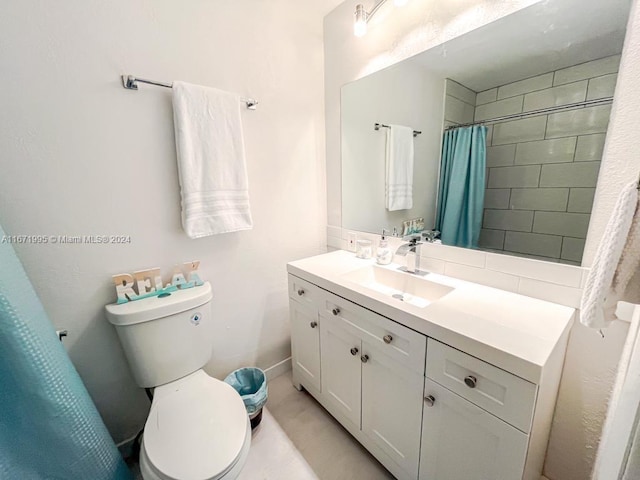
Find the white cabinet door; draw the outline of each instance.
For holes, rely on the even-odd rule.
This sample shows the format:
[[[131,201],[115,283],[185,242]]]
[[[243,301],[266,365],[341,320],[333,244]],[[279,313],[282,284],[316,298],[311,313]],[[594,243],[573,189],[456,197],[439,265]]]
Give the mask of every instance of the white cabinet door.
[[[320,361],[320,338],[319,317],[316,309],[299,303],[295,301],[290,301],[290,316],[292,335],[292,355],[293,365],[300,380],[304,385],[308,385],[320,391],[321,386],[320,371],[321,366]]]
[[[376,348],[373,344],[363,341],[362,382],[362,431],[406,472],[409,478],[417,478],[420,449],[422,402],[424,379],[422,375],[410,370],[403,364],[384,354],[382,350]]]
[[[354,328],[342,320],[321,316],[321,356],[322,378],[322,390],[326,400],[360,429],[361,401],[361,341]]]
[[[434,400],[432,407],[430,401],[425,400],[419,480],[521,480],[523,472],[528,442],[527,435],[431,380],[427,378],[425,388],[425,397],[432,396]]]

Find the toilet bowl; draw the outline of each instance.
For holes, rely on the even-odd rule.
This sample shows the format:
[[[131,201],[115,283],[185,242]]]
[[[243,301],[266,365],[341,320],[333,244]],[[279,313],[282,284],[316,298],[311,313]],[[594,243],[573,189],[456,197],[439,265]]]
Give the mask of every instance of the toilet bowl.
[[[229,480],[237,478],[248,454],[251,440],[251,429],[243,402],[234,389],[225,383],[208,376],[204,371],[200,370],[187,377],[156,388],[151,409],[145,427],[140,457],[141,472],[145,480]]]
[[[127,303],[106,305],[106,316],[116,329],[136,383],[143,388],[155,387],[151,409],[145,425],[140,455],[140,468],[144,480],[233,480],[237,478],[247,458],[251,440],[250,422],[242,398],[231,386],[206,374],[202,368],[210,361],[214,334],[214,325],[210,305],[212,294],[210,283],[206,282],[201,286],[176,291],[168,295],[147,298]]]

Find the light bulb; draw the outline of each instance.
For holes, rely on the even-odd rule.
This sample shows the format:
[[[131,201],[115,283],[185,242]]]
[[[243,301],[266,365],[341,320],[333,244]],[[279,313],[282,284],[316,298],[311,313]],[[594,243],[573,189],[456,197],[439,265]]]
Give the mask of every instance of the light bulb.
[[[402,6],[406,5],[408,2],[408,0],[394,0],[394,5],[399,7]]]
[[[367,31],[367,14],[362,4],[358,4],[356,7],[354,22],[354,36],[361,37],[365,35]]]

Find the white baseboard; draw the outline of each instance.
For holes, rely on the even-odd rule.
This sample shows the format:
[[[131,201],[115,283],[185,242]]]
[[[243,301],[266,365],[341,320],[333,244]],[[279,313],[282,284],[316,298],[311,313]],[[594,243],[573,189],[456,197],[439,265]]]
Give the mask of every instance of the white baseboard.
[[[268,368],[264,369],[266,376],[268,381],[281,375],[291,370],[292,369],[291,362],[291,357],[289,357],[283,360]]]

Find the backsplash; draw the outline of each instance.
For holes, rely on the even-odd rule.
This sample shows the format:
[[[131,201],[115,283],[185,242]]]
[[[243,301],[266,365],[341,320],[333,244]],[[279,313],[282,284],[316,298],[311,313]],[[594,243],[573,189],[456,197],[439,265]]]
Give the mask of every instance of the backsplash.
[[[421,268],[427,271],[452,277],[575,308],[579,307],[581,294],[589,269],[581,267],[493,253],[434,244],[425,243],[421,247]],[[347,249],[346,231],[339,227],[327,226],[327,245],[329,249]],[[380,237],[376,235],[357,231],[357,239],[363,238],[370,239],[376,247]],[[398,238],[390,238],[390,246],[394,251],[402,241]],[[403,261],[401,257],[397,257],[399,264]]]

